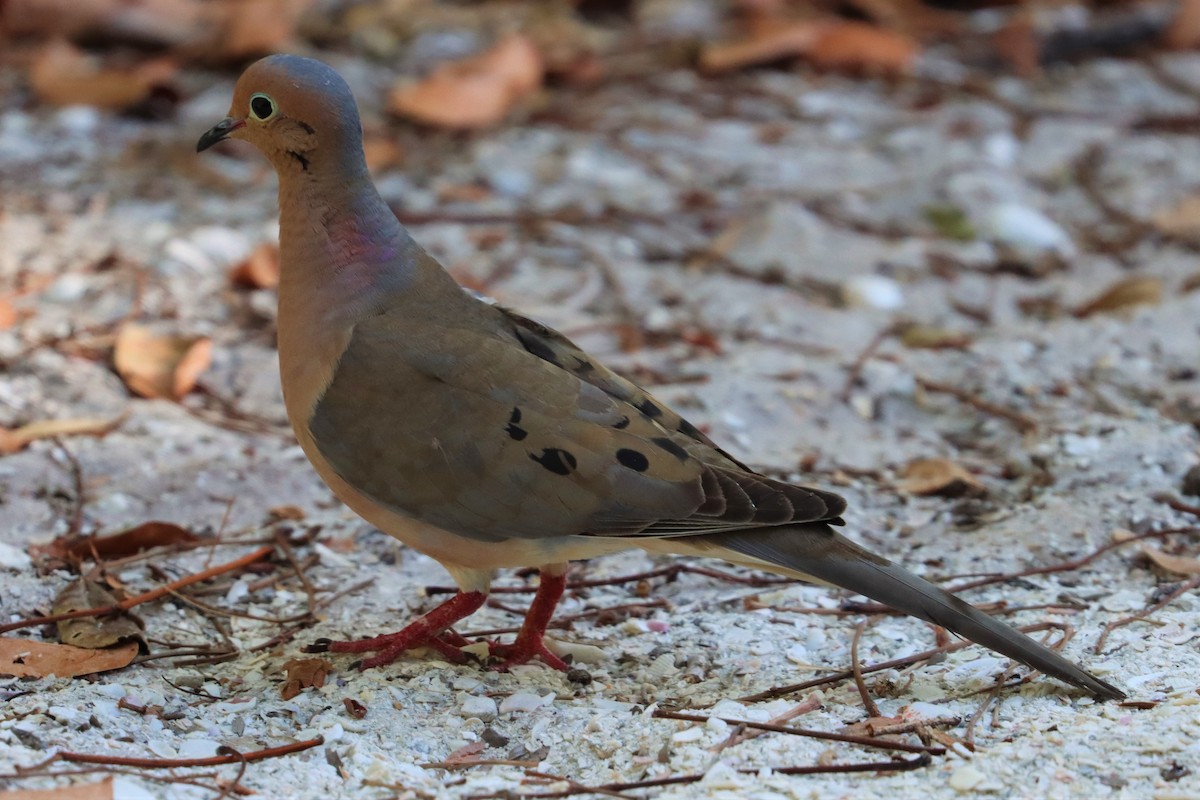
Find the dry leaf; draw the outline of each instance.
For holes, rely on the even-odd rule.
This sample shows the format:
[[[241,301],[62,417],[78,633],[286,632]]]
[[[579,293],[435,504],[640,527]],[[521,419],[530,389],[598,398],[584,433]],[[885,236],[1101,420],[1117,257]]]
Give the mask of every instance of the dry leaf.
[[[544,64],[539,52],[528,38],[518,33],[507,37],[485,52],[461,61],[443,65],[422,81],[400,85],[393,89],[388,100],[391,111],[430,125],[463,129],[487,127],[501,121],[512,107],[540,87],[544,77]]]
[[[847,21],[832,24],[806,55],[807,59],[820,68],[835,70],[864,71],[873,74],[905,74],[912,68],[920,49],[916,41],[909,36],[860,22]]]
[[[1200,559],[1167,554],[1156,548],[1147,544],[1142,544],[1141,553],[1157,566],[1165,571],[1181,575],[1200,575]]]
[[[1200,46],[1200,0],[1179,0],[1176,6],[1175,16],[1164,32],[1164,43],[1169,47],[1175,49],[1188,49]]]
[[[0,296],[0,331],[14,326],[20,320],[16,309],[8,297]]]
[[[921,325],[910,325],[904,329],[900,336],[901,342],[907,347],[915,349],[964,349],[972,345],[973,339],[968,333]]]
[[[287,49],[293,38],[301,16],[312,4],[312,0],[223,0],[205,5],[216,28],[214,34],[206,42],[212,49],[200,54],[211,58],[215,56],[228,61],[238,61]]]
[[[12,454],[26,447],[30,442],[40,439],[62,436],[87,435],[101,436],[113,430],[125,417],[121,416],[113,419],[95,419],[85,418],[46,420],[29,423],[16,429],[0,428],[0,456]]]
[[[74,647],[69,645],[39,642],[23,639],[0,637],[0,676],[43,677],[53,674],[60,678],[73,677],[123,668],[129,664],[139,652],[138,642],[129,642],[116,648],[99,650]]]
[[[706,45],[701,51],[698,64],[701,70],[711,73],[717,73],[780,61],[785,59],[796,58],[809,52],[829,23],[806,21],[776,21],[763,21],[753,27],[747,37],[736,41]]]
[[[113,778],[109,777],[98,783],[84,784],[76,784],[48,789],[18,789],[0,793],[0,800],[114,800]]]
[[[259,289],[277,287],[280,279],[280,263],[278,246],[272,243],[264,242],[255,247],[245,259],[230,270],[230,280],[237,286]]]
[[[127,323],[118,331],[114,353],[114,363],[117,371],[130,390],[143,397],[156,398],[179,399],[193,389],[199,376],[211,364],[212,344],[210,339],[156,334],[147,327],[133,323]]]
[[[446,763],[469,763],[478,760],[478,755],[488,747],[487,743],[483,741],[473,741],[449,753],[442,761]]]
[[[1161,303],[1163,292],[1163,283],[1160,278],[1149,276],[1139,276],[1119,280],[1099,295],[1075,309],[1073,313],[1077,317],[1084,318],[1100,312],[1124,311],[1140,305],[1157,305]]]
[[[942,458],[915,459],[906,465],[902,473],[902,479],[896,483],[896,487],[902,491],[919,495],[960,496],[966,494],[985,494],[987,489],[976,477],[954,461]]]
[[[1200,239],[1200,195],[1188,195],[1172,206],[1155,212],[1152,217],[1153,224],[1160,232],[1173,236],[1191,239]]]
[[[405,155],[404,148],[391,139],[383,136],[374,136],[368,135],[364,140],[363,145],[364,157],[369,170],[373,173],[401,164]]]
[[[195,37],[197,25],[201,23],[204,4],[195,0],[7,0],[0,5],[0,31],[14,37],[47,38],[63,37],[67,39],[126,43],[148,48],[164,48],[178,46]]]
[[[301,520],[306,517],[306,513],[302,508],[291,505],[272,507],[268,512],[271,520]]]
[[[97,64],[95,60],[71,44],[60,40],[46,44],[30,65],[29,82],[40,102],[61,106],[83,104],[110,110],[126,109],[148,98],[155,88],[170,84],[177,68],[173,59],[166,57],[142,61],[126,69],[106,68]]]
[[[322,659],[294,659],[282,665],[289,676],[281,688],[281,698],[286,701],[295,697],[305,688],[321,688],[324,684],[327,677],[334,667],[329,661]]]
[[[98,558],[105,561],[127,557],[155,547],[171,546],[199,542],[200,538],[185,528],[172,523],[157,521],[149,521],[115,534],[101,537],[59,537],[46,546],[36,548],[39,553],[56,558],[73,559]]]
[[[819,68],[828,69],[877,72],[892,74],[908,72],[920,49],[916,41],[905,35],[860,22],[823,20],[813,21],[760,20],[750,28],[748,36],[737,41],[706,46],[700,53],[699,67],[706,72],[716,73],[793,58],[804,57]]]
[[[112,615],[84,617],[59,621],[57,627],[60,641],[71,646],[93,649],[99,649],[130,640],[141,641],[141,627],[130,615]],[[117,599],[102,586],[94,581],[79,579],[70,584],[60,592],[52,607],[52,613],[56,615],[88,609],[106,607],[117,603]]]

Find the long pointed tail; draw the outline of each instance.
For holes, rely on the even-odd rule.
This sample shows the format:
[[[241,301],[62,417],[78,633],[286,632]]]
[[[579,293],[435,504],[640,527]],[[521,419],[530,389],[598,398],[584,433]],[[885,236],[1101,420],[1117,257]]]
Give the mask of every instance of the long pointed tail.
[[[1105,699],[1124,699],[1124,692],[1093,675],[1025,635],[901,567],[859,547],[823,523],[807,523],[691,537],[672,541],[736,562],[748,563],[746,558],[794,577],[814,579],[854,591],[907,614],[936,624],[966,638]]]

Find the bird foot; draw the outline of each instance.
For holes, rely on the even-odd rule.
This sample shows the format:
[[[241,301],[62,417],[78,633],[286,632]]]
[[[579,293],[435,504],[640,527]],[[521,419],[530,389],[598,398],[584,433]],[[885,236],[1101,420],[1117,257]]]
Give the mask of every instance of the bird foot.
[[[484,603],[485,595],[479,592],[459,594],[397,632],[360,640],[348,641],[319,640],[304,649],[309,653],[326,652],[342,653],[375,652],[373,656],[358,663],[360,671],[392,663],[407,651],[421,647],[431,647],[447,660],[458,665],[470,662],[470,656],[459,648],[468,641],[448,627],[478,609]]]
[[[544,664],[558,671],[567,671],[571,668],[566,662],[547,648],[541,635],[533,636],[519,636],[512,644],[489,643],[489,656],[503,659],[498,663],[488,668],[494,671],[504,672],[516,666],[525,664],[538,657]]]

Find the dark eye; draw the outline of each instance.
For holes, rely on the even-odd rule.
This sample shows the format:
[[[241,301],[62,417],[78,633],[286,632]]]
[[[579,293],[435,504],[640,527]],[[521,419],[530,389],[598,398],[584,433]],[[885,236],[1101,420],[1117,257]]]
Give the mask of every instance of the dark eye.
[[[276,108],[274,102],[266,95],[261,93],[253,95],[250,101],[250,110],[252,115],[260,121],[265,121],[273,116],[276,112]]]

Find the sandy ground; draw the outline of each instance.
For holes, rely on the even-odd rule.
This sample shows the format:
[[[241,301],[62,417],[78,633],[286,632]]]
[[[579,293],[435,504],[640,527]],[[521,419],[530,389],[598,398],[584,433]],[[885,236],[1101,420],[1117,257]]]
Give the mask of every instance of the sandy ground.
[[[1132,545],[1075,570],[1033,575],[966,593],[973,603],[1007,602],[1014,623],[1061,622],[1075,631],[1064,652],[1128,691],[1139,705],[1098,704],[1046,678],[1001,691],[971,724],[1006,662],[979,648],[867,678],[883,716],[951,720],[939,729],[975,743],[910,772],[785,776],[771,768],[888,761],[888,752],[776,733],[721,748],[734,726],[654,719],[656,707],[761,722],[812,698],[800,726],[834,732],[867,716],[851,681],[757,703],[736,699],[847,667],[859,613],[829,614],[849,598],[802,584],[756,587],[691,573],[577,590],[562,603],[561,616],[641,602],[649,608],[583,617],[556,635],[576,646],[587,683],[533,665],[504,675],[418,656],[363,674],[340,656],[326,685],[281,700],[282,668],[311,639],[389,632],[436,601],[423,588],[449,582],[442,568],[355,520],[318,481],[286,429],[275,371],[272,292],[231,289],[226,270],[274,232],[274,177],[253,153],[233,147],[197,158],[195,138],[224,114],[232,84],[229,75],[192,75],[194,94],[169,124],[116,119],[85,109],[19,111],[10,75],[0,119],[0,287],[46,280],[23,304],[29,318],[0,334],[0,425],[50,418],[126,415],[110,436],[38,443],[0,460],[0,619],[14,620],[44,611],[73,575],[38,571],[25,549],[66,532],[80,506],[83,532],[110,533],[153,518],[245,540],[268,536],[269,508],[297,506],[306,516],[289,524],[318,599],[352,588],[319,609],[317,622],[285,643],[254,650],[282,631],[277,623],[205,612],[175,599],[138,608],[155,651],[220,645],[218,622],[241,655],[223,663],[189,666],[167,657],[88,679],[0,679],[0,787],[42,787],[68,779],[5,777],[57,750],[170,758],[210,755],[222,744],[247,752],[322,735],[323,746],[250,765],[240,782],[264,797],[507,797],[569,790],[526,775],[527,766],[588,785],[699,773],[701,781],[627,793],[665,798],[1200,797],[1200,604],[1192,590],[1095,647],[1105,625],[1164,599],[1186,578],[1151,567]],[[1195,242],[1161,217],[1200,188],[1200,139],[1161,122],[1200,114],[1200,58],[1180,55],[1150,63],[1097,61],[1026,83],[1007,78],[974,93],[953,88],[953,75],[891,84],[766,71],[710,83],[684,72],[558,96],[523,123],[470,138],[388,127],[379,110],[380,76],[356,63],[340,62],[362,99],[368,132],[396,131],[406,162],[377,176],[420,240],[461,278],[563,330],[677,406],[738,456],[767,471],[839,488],[850,499],[849,535],[931,577],[1017,572],[1085,556],[1122,529],[1142,533],[1197,523],[1153,496],[1176,492],[1200,457],[1200,296]],[[183,404],[132,399],[107,362],[113,327],[132,313],[165,331],[212,336],[216,362]],[[306,592],[285,574],[277,585],[249,592],[256,575],[229,578],[205,603],[271,619],[305,613]],[[987,491],[981,497],[916,497],[896,487],[906,462],[940,455],[969,468]],[[877,616],[864,628],[859,657],[869,665],[934,647],[934,632],[913,620]],[[1160,303],[1082,316],[1069,314],[1118,279],[1160,278]],[[887,337],[844,392],[852,367],[878,334],[900,320],[961,335],[959,348],[921,349]],[[118,797],[213,797],[213,789],[119,774]],[[618,577],[671,564],[632,552],[580,565],[578,578]],[[249,544],[158,558],[172,578],[238,556]],[[446,770],[426,766],[478,741],[477,758],[529,763]],[[514,614],[491,607],[470,620],[468,632],[513,626]],[[115,573],[135,592],[162,582],[141,562]],[[1176,555],[1195,556],[1195,534],[1148,542]],[[622,349],[620,334],[641,329],[644,346]],[[80,466],[84,494],[78,497],[65,448]],[[346,698],[368,708],[362,720],[347,713]],[[164,707],[146,716],[117,703]],[[498,596],[518,609],[529,595]]]

